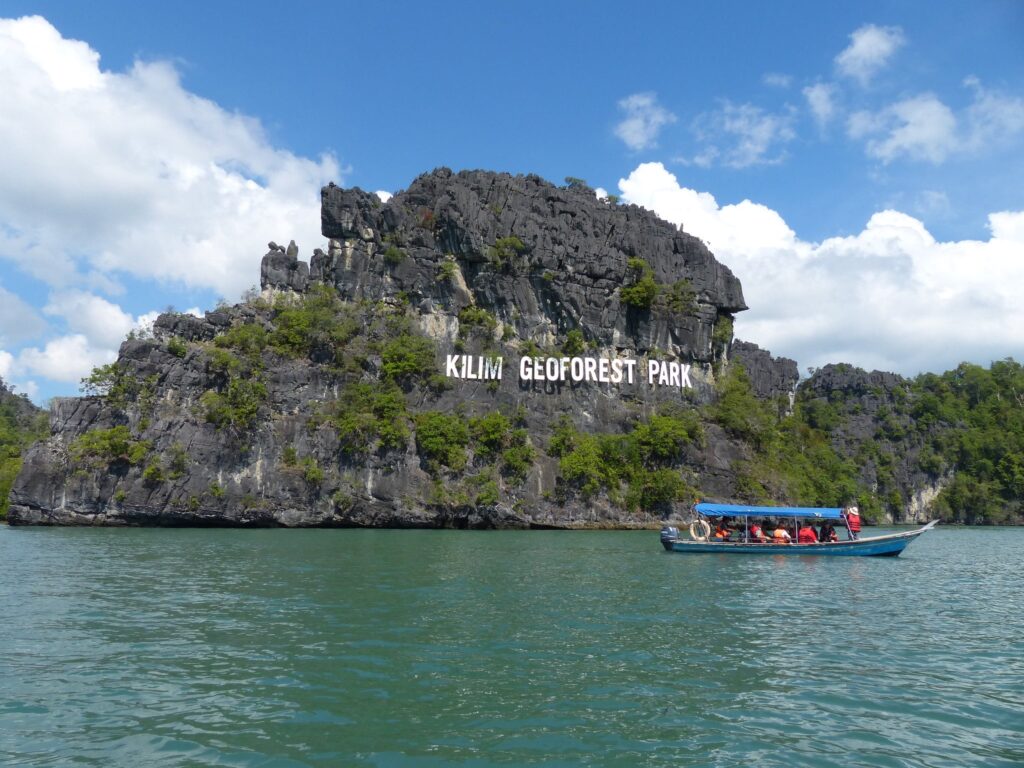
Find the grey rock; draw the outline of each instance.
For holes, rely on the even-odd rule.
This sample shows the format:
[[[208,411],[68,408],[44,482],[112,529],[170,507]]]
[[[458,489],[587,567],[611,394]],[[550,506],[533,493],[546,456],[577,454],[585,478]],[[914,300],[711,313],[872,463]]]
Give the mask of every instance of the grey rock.
[[[641,419],[666,406],[697,407],[715,398],[715,371],[730,363],[711,345],[715,324],[746,308],[740,283],[702,242],[639,207],[604,203],[584,188],[559,188],[537,177],[441,169],[420,177],[385,203],[360,189],[323,188],[321,222],[329,250],[315,250],[309,265],[298,259],[298,247],[270,243],[261,264],[262,289],[300,294],[323,282],[360,307],[411,307],[414,323],[437,344],[439,373],[446,355],[462,349],[477,355],[486,347],[506,356],[506,375],[495,385],[453,378],[442,391],[422,383],[405,383],[409,411],[463,412],[469,418],[499,410],[520,417],[538,457],[524,482],[499,476],[500,499],[480,506],[458,499],[432,500],[437,488],[463,481],[452,473],[431,477],[412,437],[404,447],[353,458],[342,452],[338,434],[311,422],[310,416],[337,397],[345,379],[316,355],[298,361],[267,350],[260,359],[267,394],[250,429],[215,426],[204,419],[202,401],[224,388],[224,374],[211,363],[211,340],[240,322],[270,326],[271,311],[257,302],[218,309],[200,319],[168,312],[157,319],[154,338],[129,340],[120,349],[119,364],[139,391],[127,405],[96,397],[54,400],[51,411],[52,437],[29,450],[11,496],[10,522],[18,524],[302,526],[492,528],[642,526],[687,513],[686,503],[644,514],[627,512],[603,495],[589,501],[571,494],[558,501],[559,462],[544,452],[561,416],[588,432],[627,432]],[[692,364],[693,391],[661,386],[520,382],[513,366],[527,343],[555,355],[572,330],[580,330],[593,356],[672,359]],[[714,425],[707,425],[705,443],[687,447],[678,470],[703,491],[725,497],[736,492],[735,464],[747,456],[747,448]],[[146,460],[132,464],[122,457],[84,471],[71,460],[70,447],[83,433],[124,425],[150,448]],[[763,397],[791,391],[796,365],[738,341],[729,353],[742,362]],[[664,290],[651,309],[630,308],[621,299],[621,288],[631,280],[630,258],[644,258]],[[493,338],[460,337],[459,313],[470,305],[487,310],[499,323]],[[315,483],[283,460],[286,448],[316,461],[325,476]],[[352,364],[364,381],[378,381],[381,357],[372,351]],[[672,303],[670,288],[678,282],[690,300]],[[187,456],[185,469],[171,472],[171,456]],[[483,470],[478,457],[470,456],[470,472]]]

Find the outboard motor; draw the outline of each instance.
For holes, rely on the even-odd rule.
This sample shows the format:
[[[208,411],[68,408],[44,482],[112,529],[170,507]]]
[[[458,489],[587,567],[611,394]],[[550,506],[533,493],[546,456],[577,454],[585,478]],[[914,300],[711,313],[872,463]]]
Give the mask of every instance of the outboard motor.
[[[664,525],[661,530],[660,537],[662,544],[678,540],[679,532],[677,528],[669,525]]]

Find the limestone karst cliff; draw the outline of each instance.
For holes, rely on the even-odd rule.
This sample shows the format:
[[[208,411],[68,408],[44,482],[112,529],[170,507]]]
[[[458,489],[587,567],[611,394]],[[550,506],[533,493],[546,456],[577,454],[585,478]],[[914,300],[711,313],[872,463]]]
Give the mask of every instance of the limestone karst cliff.
[[[794,362],[774,360],[752,345],[732,344],[732,316],[745,308],[740,282],[698,240],[641,208],[601,201],[585,185],[555,186],[537,177],[440,169],[419,178],[386,203],[358,189],[324,188],[321,227],[330,247],[302,261],[296,247],[271,246],[262,263],[260,295],[197,317],[170,313],[157,319],[153,337],[126,340],[116,363],[94,373],[88,397],[57,400],[52,407],[52,437],[30,450],[11,497],[12,523],[445,526],[504,527],[645,524],[688,505],[694,493],[735,493],[734,464],[747,450],[742,440],[698,416],[698,408],[715,400],[715,378],[731,366],[731,354],[749,360],[754,391],[785,398],[798,379]],[[557,367],[564,356],[561,380],[524,380],[518,367],[523,357]],[[471,378],[474,368],[502,359],[502,378]],[[646,378],[649,360],[664,367],[661,377]]]
[[[271,245],[261,264],[261,291],[199,318],[170,312],[157,319],[152,337],[125,340],[116,363],[96,370],[87,383],[88,397],[57,399],[51,406],[49,438],[29,448],[9,498],[11,524],[537,527],[636,526],[684,514],[695,496],[832,505],[856,501],[875,519],[942,517],[971,522],[1015,521],[1021,514],[1022,367],[1011,361],[911,379],[839,365],[821,368],[798,388],[797,365],[732,337],[732,317],[745,308],[740,282],[699,241],[642,209],[599,199],[582,184],[557,187],[537,177],[440,169],[417,179],[386,203],[366,192],[329,186],[322,191],[322,229],[329,246],[303,261],[296,246]]]

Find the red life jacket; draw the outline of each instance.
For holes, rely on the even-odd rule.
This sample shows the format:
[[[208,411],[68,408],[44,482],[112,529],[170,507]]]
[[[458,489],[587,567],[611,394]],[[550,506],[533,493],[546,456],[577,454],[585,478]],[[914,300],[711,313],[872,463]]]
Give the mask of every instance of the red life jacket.
[[[847,516],[848,524],[851,531],[856,532],[861,532],[861,521],[859,513],[848,513]]]
[[[818,542],[817,535],[812,527],[808,526],[800,529],[798,533],[798,543],[814,543]]]

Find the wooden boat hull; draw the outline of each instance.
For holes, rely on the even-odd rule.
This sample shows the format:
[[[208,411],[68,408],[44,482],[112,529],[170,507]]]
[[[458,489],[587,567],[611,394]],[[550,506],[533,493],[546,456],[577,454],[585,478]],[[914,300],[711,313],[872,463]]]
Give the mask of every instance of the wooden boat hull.
[[[729,554],[745,554],[797,556],[841,556],[896,557],[917,537],[934,526],[937,521],[933,521],[922,527],[912,531],[847,541],[810,544],[736,543],[662,538],[663,547],[669,552],[700,554],[706,553]]]

